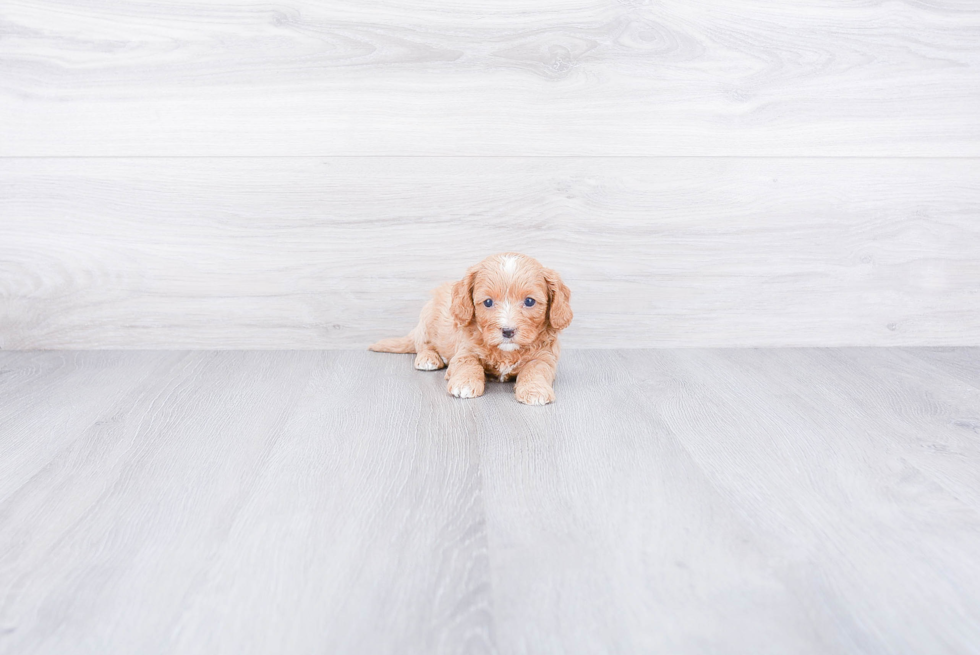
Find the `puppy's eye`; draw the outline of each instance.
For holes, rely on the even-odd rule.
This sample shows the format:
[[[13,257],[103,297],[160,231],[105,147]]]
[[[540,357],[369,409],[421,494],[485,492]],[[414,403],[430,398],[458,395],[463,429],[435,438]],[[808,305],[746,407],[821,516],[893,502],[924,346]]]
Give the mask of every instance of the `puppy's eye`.
[[[530,307],[534,306],[536,301],[532,298],[528,297],[524,299],[524,304],[526,307]]]
[[[484,306],[489,308],[493,306],[493,300],[488,298],[483,303]]]

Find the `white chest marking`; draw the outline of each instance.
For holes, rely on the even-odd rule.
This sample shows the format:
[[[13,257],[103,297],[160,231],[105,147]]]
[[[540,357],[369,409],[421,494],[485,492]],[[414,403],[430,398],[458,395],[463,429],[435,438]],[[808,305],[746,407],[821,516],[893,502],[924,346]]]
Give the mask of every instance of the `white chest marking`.
[[[509,365],[501,366],[499,369],[499,378],[501,382],[505,381],[507,376],[515,369],[515,365],[511,364]]]

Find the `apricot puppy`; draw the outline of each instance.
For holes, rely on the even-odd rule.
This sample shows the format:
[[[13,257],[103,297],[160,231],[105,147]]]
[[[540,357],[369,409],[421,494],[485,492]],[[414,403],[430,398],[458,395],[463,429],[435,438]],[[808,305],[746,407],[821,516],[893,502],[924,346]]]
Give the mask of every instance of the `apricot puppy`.
[[[373,352],[416,353],[415,368],[419,370],[437,370],[447,366],[448,393],[460,398],[474,398],[484,394],[486,374],[505,382],[516,377],[515,394],[518,401],[531,405],[544,405],[556,400],[552,386],[560,351],[557,334],[569,325],[573,316],[570,306],[570,291],[555,270],[545,268],[532,257],[516,253],[493,255],[469,269],[460,281],[444,284],[433,291],[433,298],[423,307],[418,325],[405,337],[384,339],[369,347]]]

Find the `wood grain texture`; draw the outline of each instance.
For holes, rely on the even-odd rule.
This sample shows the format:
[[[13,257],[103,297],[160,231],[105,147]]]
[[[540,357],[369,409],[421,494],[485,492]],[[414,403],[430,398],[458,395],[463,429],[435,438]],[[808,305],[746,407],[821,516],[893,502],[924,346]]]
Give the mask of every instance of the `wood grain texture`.
[[[935,364],[941,367],[943,371],[952,373],[964,381],[975,386],[980,386],[980,354],[975,350],[966,350],[955,348],[912,348],[908,352],[916,357]]]
[[[446,405],[441,390],[420,388],[406,397],[408,378],[397,359],[372,360],[373,368],[352,376],[365,361],[360,353],[168,353],[74,353],[3,356],[0,379],[34,401],[34,413],[4,406],[0,414],[3,456],[0,461],[0,653],[142,652],[207,653],[313,652],[448,653],[492,651],[485,527],[476,446],[468,435],[474,406]],[[68,384],[65,371],[89,370],[91,377]],[[370,398],[372,406],[354,407],[357,398]]]
[[[980,598],[974,582],[980,574],[980,510],[976,478],[961,475],[970,467],[976,473],[976,446],[959,453],[934,446],[950,440],[963,444],[975,436],[949,419],[980,408],[980,391],[930,371],[906,355],[886,350],[823,349],[815,350],[742,350],[669,353],[652,361],[629,356],[622,359],[634,391],[648,400],[649,411],[661,416],[705,477],[729,503],[762,552],[779,553],[770,563],[772,571],[801,605],[825,652],[976,652],[980,615]],[[905,566],[911,548],[922,560],[922,566]],[[959,479],[947,475],[955,468]]]
[[[963,375],[980,357],[977,349],[567,350],[556,382],[557,404],[543,408],[522,407],[512,398],[513,384],[491,383],[484,398],[464,402],[446,396],[441,375],[412,371],[410,357],[357,352],[94,352],[0,353],[0,653],[424,653],[454,652],[543,653],[977,653],[980,640],[980,463],[975,419],[980,413],[980,385]]]
[[[238,0],[123,2],[92,0],[5,0],[0,17],[0,154],[25,156],[90,155],[523,155],[980,156],[980,8],[970,0],[853,3],[847,0],[776,3],[759,0],[688,2],[681,0],[548,0],[531,4],[514,0],[427,3],[291,0],[287,3],[255,4]]]
[[[460,277],[467,267],[494,251],[525,251],[561,272],[572,289],[575,320],[563,337],[566,345],[595,347],[831,345],[976,345],[980,337],[980,160],[409,158],[321,159],[0,159],[0,347],[8,349],[56,348],[361,348],[381,337],[407,334],[434,285]]]

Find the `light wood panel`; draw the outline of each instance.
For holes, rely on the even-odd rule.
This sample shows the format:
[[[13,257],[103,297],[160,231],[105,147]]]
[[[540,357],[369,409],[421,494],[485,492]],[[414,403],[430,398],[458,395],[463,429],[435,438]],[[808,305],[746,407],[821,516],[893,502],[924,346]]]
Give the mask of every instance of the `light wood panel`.
[[[971,417],[980,415],[980,384],[964,372],[980,358],[980,349],[797,349],[572,351],[564,353],[556,383],[557,403],[543,408],[518,405],[511,384],[490,383],[484,398],[464,401],[448,397],[441,374],[415,372],[410,357],[361,352],[94,352],[0,353],[0,422],[0,653],[435,653],[863,653],[972,653],[980,641],[980,454]]]
[[[538,412],[513,409],[512,385],[491,384],[480,436],[497,633],[501,652],[528,655],[536,653],[827,653],[834,636],[820,634],[807,616],[806,598],[797,598],[779,576],[776,564],[782,553],[768,552],[728,499],[721,495],[680,442],[667,415],[649,410],[656,397],[639,392],[631,370],[635,367],[657,377],[661,354],[644,351],[566,352],[555,385],[558,403]],[[681,385],[665,378],[664,385],[672,389]]]
[[[927,370],[908,355],[880,349],[820,349],[812,350],[733,350],[671,354],[653,361],[624,356],[634,391],[648,399],[650,412],[664,416],[674,435],[744,523],[764,551],[784,554],[772,563],[774,572],[801,603],[824,646],[821,652],[970,652],[975,646],[980,623],[980,600],[972,582],[980,574],[977,541],[980,530],[980,500],[975,477],[964,476],[978,454],[975,446],[964,451],[943,450],[940,443],[966,443],[972,435],[949,420],[965,411],[974,415],[980,406],[980,390],[958,383],[948,374]],[[911,548],[924,566],[904,566]]]
[[[598,347],[766,345],[974,345],[980,340],[980,162],[974,160],[396,158],[282,159],[0,159],[0,346],[4,348],[362,348],[377,338],[408,332],[431,287],[459,277],[468,266],[494,251],[521,250],[558,269],[572,288],[576,319],[565,335],[567,345]]]
[[[431,3],[291,0],[287,3],[257,4],[237,0],[125,2],[90,0],[6,0],[0,12],[4,32],[0,44],[0,154],[8,155],[708,155],[979,156],[980,147],[980,8],[970,0],[854,3],[848,0],[773,3],[762,0],[661,1],[513,0],[442,1]]]
[[[492,651],[486,541],[476,446],[468,434],[474,406],[447,405],[441,389],[418,387],[406,395],[411,380],[399,359],[366,359],[355,353],[55,353],[0,357],[0,379],[15,378],[19,395],[32,398],[34,413],[0,408],[0,618],[0,653],[323,653],[451,653]],[[89,377],[66,384],[64,369],[88,371]]]
[[[980,412],[980,391],[893,349],[576,351],[563,359],[556,387],[558,403],[544,412],[523,412],[519,421],[507,420],[510,389],[493,384],[488,419],[480,436],[498,638],[502,652],[840,653],[973,652],[980,632],[980,488],[975,473],[980,456],[972,430],[952,419]],[[976,360],[977,350],[950,350],[948,362]]]

